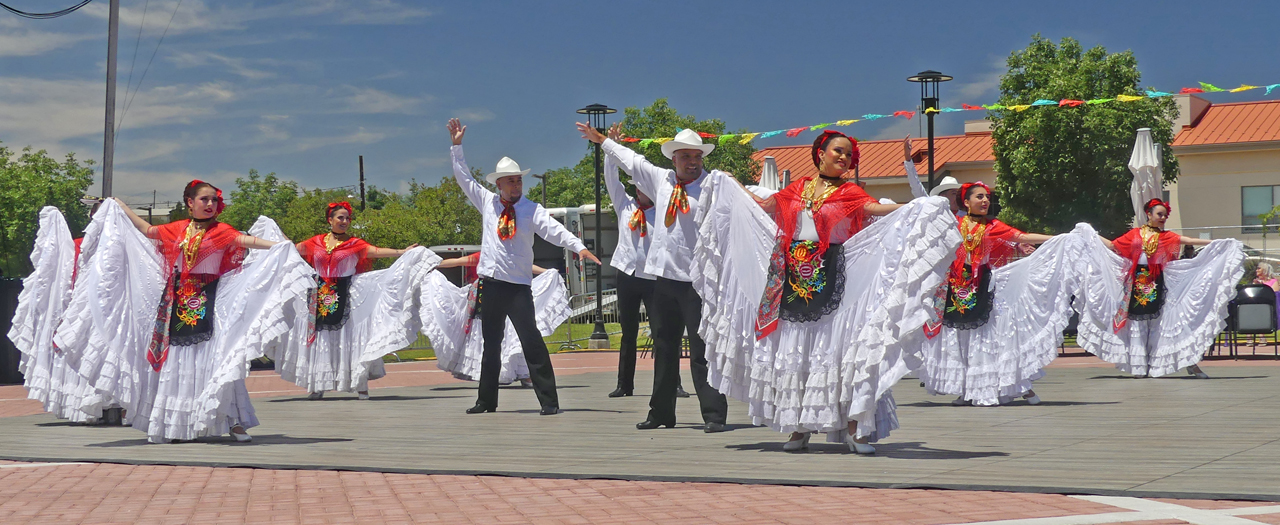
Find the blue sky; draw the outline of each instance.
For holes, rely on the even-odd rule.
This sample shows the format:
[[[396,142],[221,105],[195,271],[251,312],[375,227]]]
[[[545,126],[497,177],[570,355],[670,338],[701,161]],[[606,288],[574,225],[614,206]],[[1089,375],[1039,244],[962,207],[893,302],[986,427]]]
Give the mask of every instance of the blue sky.
[[[943,88],[943,105],[993,102],[1004,59],[1038,32],[1055,40],[1068,36],[1115,51],[1134,50],[1146,85],[1171,92],[1204,80],[1223,86],[1280,83],[1280,53],[1275,52],[1274,20],[1280,19],[1280,7],[1271,2],[1070,2],[1058,7],[1025,2],[719,2],[618,1],[600,2],[329,0],[260,2],[195,0],[122,0],[119,106],[123,106],[144,5],[147,10],[132,80],[135,85],[171,15],[174,20],[124,119],[117,143],[115,193],[132,201],[177,197],[184,182],[197,177],[228,187],[252,168],[298,181],[306,187],[332,187],[356,183],[358,155],[364,155],[368,182],[391,189],[402,189],[411,178],[432,184],[450,173],[445,120],[456,115],[468,123],[467,150],[470,164],[488,170],[505,154],[537,172],[576,163],[586,148],[573,129],[576,109],[596,101],[616,108],[644,105],[664,96],[681,112],[725,120],[730,127],[764,131],[911,108],[918,103],[918,88],[904,78],[923,69],[936,69],[957,77]],[[13,149],[29,145],[59,154],[74,150],[81,158],[101,159],[107,2],[98,0],[73,15],[43,22],[0,13],[0,141]],[[887,120],[850,125],[845,131],[867,140],[917,134],[917,121]],[[958,133],[971,113],[939,116],[939,134]],[[73,1],[5,0],[15,7],[37,11]],[[1208,97],[1219,102],[1259,99],[1261,91]],[[758,140],[757,147],[798,143],[802,138]]]

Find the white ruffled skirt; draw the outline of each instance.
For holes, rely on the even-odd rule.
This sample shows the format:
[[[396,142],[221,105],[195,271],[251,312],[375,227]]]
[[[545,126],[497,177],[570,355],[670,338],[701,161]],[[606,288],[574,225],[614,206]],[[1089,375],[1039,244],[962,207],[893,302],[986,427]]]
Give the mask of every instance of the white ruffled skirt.
[[[438,369],[452,373],[459,379],[479,381],[483,354],[482,323],[479,316],[471,320],[470,333],[465,330],[468,312],[468,296],[471,285],[460,287],[454,285],[438,271],[431,275],[423,289],[422,330],[431,342],[436,355]],[[531,287],[537,324],[544,337],[549,336],[572,314],[568,301],[568,293],[561,275],[557,270],[548,270],[532,279]],[[498,383],[505,384],[530,377],[520,340],[509,320],[503,338],[501,366]]]

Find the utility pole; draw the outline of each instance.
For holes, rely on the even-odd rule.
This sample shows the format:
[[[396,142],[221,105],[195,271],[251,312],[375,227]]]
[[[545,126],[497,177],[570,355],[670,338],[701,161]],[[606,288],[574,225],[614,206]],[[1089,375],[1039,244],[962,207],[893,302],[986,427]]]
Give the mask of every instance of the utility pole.
[[[116,88],[117,60],[119,13],[119,0],[109,0],[109,26],[107,68],[106,75],[106,92],[104,138],[104,152],[102,174],[102,197],[106,198],[112,196],[115,124]]]
[[[363,156],[359,155],[359,171],[360,203],[360,211],[364,213],[366,204],[365,183]]]

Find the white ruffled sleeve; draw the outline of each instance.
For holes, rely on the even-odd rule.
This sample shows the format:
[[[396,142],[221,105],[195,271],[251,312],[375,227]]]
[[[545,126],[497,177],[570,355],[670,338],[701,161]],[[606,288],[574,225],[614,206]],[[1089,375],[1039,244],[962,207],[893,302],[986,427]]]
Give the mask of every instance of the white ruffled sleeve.
[[[54,362],[52,345],[54,332],[69,301],[75,264],[74,244],[65,219],[56,207],[45,206],[39,214],[39,227],[30,258],[34,271],[24,279],[11,327],[7,335],[21,355],[19,369],[24,376],[24,383],[33,399],[46,400],[51,385]]]
[[[1160,353],[1151,361],[1152,375],[1162,375],[1198,363],[1217,335],[1225,328],[1228,302],[1236,296],[1236,286],[1243,274],[1244,254],[1241,241],[1234,239],[1213,240],[1193,258],[1169,262],[1164,269],[1166,295],[1160,318]]]
[[[1121,362],[1127,354],[1127,342],[1117,334],[1114,325],[1117,313],[1128,307],[1129,289],[1124,286],[1130,266],[1130,261],[1118,255],[1095,236],[1081,241],[1077,257],[1077,286],[1073,307],[1080,315],[1077,327],[1077,345],[1109,362]]]
[[[87,262],[81,266],[70,304],[54,337],[54,343],[62,350],[69,366],[76,370],[96,389],[127,410],[137,414],[138,403],[145,397],[146,374],[151,373],[146,354],[156,321],[156,313],[166,282],[162,259],[151,241],[138,230],[116,201],[106,200],[95,215],[81,244],[81,259]]]
[[[549,269],[534,278],[531,284],[536,322],[540,331],[545,338],[551,336],[559,326],[573,314],[569,306],[568,293],[563,276],[557,270]]]
[[[741,186],[728,175],[713,171],[702,182],[703,197],[695,219],[699,227],[698,241],[693,252],[693,267],[690,272],[694,288],[702,299],[702,322],[698,331],[706,343],[710,385],[735,399],[746,399],[750,382],[753,350],[756,337],[757,312],[764,292],[770,260],[776,240],[777,225]]]
[[[365,311],[368,307],[370,317],[353,318],[349,322],[368,323],[370,338],[361,352],[360,362],[354,372],[354,377],[362,377],[374,361],[380,360],[386,355],[411,345],[417,338],[422,326],[420,296],[430,277],[442,259],[426,247],[416,247],[401,255],[388,269],[357,275],[353,281],[350,296],[362,301],[367,305],[358,309]]]

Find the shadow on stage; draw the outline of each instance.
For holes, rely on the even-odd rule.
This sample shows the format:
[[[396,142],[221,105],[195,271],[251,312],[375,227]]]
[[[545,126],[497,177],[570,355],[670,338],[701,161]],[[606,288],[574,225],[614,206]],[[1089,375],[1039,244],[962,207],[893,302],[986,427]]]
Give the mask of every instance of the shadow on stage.
[[[902,459],[970,459],[994,457],[1006,457],[1011,454],[1004,452],[957,451],[925,447],[922,442],[892,442],[890,443],[873,443],[876,450],[874,456]],[[752,451],[800,455],[811,454],[854,455],[845,444],[820,442],[815,439],[811,441],[807,452],[786,452],[782,449],[784,440],[749,444],[727,445],[726,448],[744,451]],[[819,435],[814,438],[826,440],[824,436]]]
[[[1155,380],[1182,380],[1203,381],[1195,376],[1179,375],[1170,375],[1153,378],[1143,377],[1139,377],[1128,375],[1106,375],[1089,377],[1090,380],[1105,379],[1132,379]],[[1272,377],[1268,375],[1260,375],[1258,376],[1212,376],[1204,381],[1234,380],[1249,379],[1264,379]]]
[[[189,444],[243,446],[282,445],[294,445],[324,443],[347,442],[355,441],[355,438],[317,438],[295,437],[279,434],[254,434],[251,442],[243,443],[238,442],[230,435],[200,438],[196,440],[168,444],[168,446]],[[131,439],[85,445],[89,447],[106,448],[127,447],[151,445],[145,437],[140,439]],[[167,446],[162,444],[153,446]]]
[[[465,385],[451,386],[439,386],[430,389],[436,391],[469,390],[473,391],[478,389],[477,383],[470,383]],[[499,390],[533,390],[533,387],[523,387],[517,383],[513,383],[508,385],[501,385]],[[590,388],[590,385],[557,385],[557,390],[584,388]]]
[[[1033,407],[1031,406],[1048,407],[1078,406],[1119,404],[1119,401],[1098,401],[1094,402],[1078,401],[1058,401],[1050,400],[1042,401],[1037,405],[1031,405],[1024,400],[1019,399],[1009,403],[1001,405],[985,407],[986,406],[956,406],[948,402],[941,401],[937,402],[925,401],[897,404],[898,407],[920,407],[924,408],[941,407],[951,407],[967,409],[1000,408]]]
[[[468,397],[470,396],[411,396],[389,395],[375,395],[366,400],[360,402],[395,401],[411,401],[441,399],[451,399]],[[295,397],[272,399],[266,401],[272,403],[305,401],[312,402],[335,402],[359,401],[358,397],[353,396],[335,397],[327,397],[316,400],[311,400],[304,396],[302,397]]]

